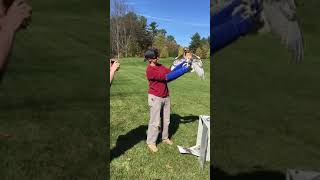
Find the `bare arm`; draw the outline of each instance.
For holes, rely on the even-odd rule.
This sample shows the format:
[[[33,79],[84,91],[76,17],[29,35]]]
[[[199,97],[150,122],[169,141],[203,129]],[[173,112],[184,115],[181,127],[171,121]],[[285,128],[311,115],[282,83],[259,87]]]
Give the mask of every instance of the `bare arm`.
[[[0,75],[2,76],[3,73],[5,69],[8,62],[8,57],[10,53],[13,43],[15,33],[16,33],[23,22],[23,20],[31,15],[31,7],[24,2],[24,0],[15,0],[9,8],[5,16],[0,18]]]
[[[110,70],[110,85],[111,85],[115,72],[114,70]]]
[[[0,74],[2,74],[5,68],[7,63],[8,63],[8,57],[11,49],[14,36],[14,31],[3,29],[1,27],[0,34]]]

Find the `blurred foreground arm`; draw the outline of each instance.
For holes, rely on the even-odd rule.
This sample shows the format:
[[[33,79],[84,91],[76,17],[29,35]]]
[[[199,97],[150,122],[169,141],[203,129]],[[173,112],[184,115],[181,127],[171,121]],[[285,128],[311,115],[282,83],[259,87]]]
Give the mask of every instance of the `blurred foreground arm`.
[[[11,6],[6,9],[2,3],[1,7],[2,7],[0,19],[0,75],[2,76],[3,73],[8,62],[8,57],[10,53],[12,47],[13,41],[15,34],[19,29],[20,25],[22,24],[24,19],[30,17],[31,13],[31,7],[24,2],[24,0],[15,0],[12,4]]]
[[[7,63],[9,54],[11,49],[14,36],[14,31],[11,31],[7,29],[3,29],[1,26],[0,35],[0,73],[2,74],[4,70]]]
[[[114,77],[115,72],[119,69],[120,65],[121,64],[117,61],[114,61],[112,64],[110,60],[110,86]]]

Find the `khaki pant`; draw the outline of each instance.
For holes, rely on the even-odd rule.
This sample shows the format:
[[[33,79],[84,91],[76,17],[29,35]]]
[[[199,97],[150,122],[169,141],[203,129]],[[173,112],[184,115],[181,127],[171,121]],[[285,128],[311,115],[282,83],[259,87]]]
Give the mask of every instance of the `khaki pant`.
[[[169,132],[170,116],[170,98],[168,97],[165,98],[159,97],[149,94],[148,97],[148,102],[150,109],[150,117],[147,134],[147,144],[155,144],[159,134],[161,122],[161,118],[160,116],[162,110],[163,119],[162,130],[162,139],[167,139],[168,137]]]

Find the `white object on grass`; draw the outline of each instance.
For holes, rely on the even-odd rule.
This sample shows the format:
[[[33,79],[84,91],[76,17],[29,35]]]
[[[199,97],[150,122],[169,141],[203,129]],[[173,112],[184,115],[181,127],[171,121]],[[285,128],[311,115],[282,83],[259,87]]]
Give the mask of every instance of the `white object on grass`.
[[[210,116],[200,115],[199,118],[198,131],[197,136],[196,145],[189,148],[185,148],[181,146],[177,146],[180,153],[183,154],[192,154],[199,157],[199,162],[202,169],[203,169],[205,160],[206,161],[210,161]]]

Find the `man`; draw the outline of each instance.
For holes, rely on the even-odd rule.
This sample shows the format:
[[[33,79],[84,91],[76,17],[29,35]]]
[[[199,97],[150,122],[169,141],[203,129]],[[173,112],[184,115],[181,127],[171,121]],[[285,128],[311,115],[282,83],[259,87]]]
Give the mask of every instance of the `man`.
[[[148,98],[148,102],[150,109],[150,117],[147,134],[147,145],[149,149],[153,152],[157,152],[156,142],[159,134],[161,119],[160,115],[162,110],[163,125],[162,123],[162,142],[166,144],[172,145],[174,143],[169,139],[169,135],[170,113],[170,102],[169,91],[167,83],[181,76],[190,70],[190,65],[185,62],[183,62],[177,66],[172,71],[168,68],[158,63],[159,59],[159,51],[156,49],[150,49],[145,52],[145,61],[148,61],[149,63],[146,70],[146,76],[149,82]]]
[[[26,4],[24,0],[15,0],[12,2],[7,1],[9,0],[0,0],[0,78],[1,78],[5,70],[8,63],[8,58],[12,48],[14,38],[16,33],[21,27],[25,21],[25,20],[31,16],[31,8],[30,6]]]
[[[112,82],[112,81],[114,77],[115,72],[119,69],[120,65],[120,64],[117,60],[113,59],[111,59],[110,62],[110,87]]]

